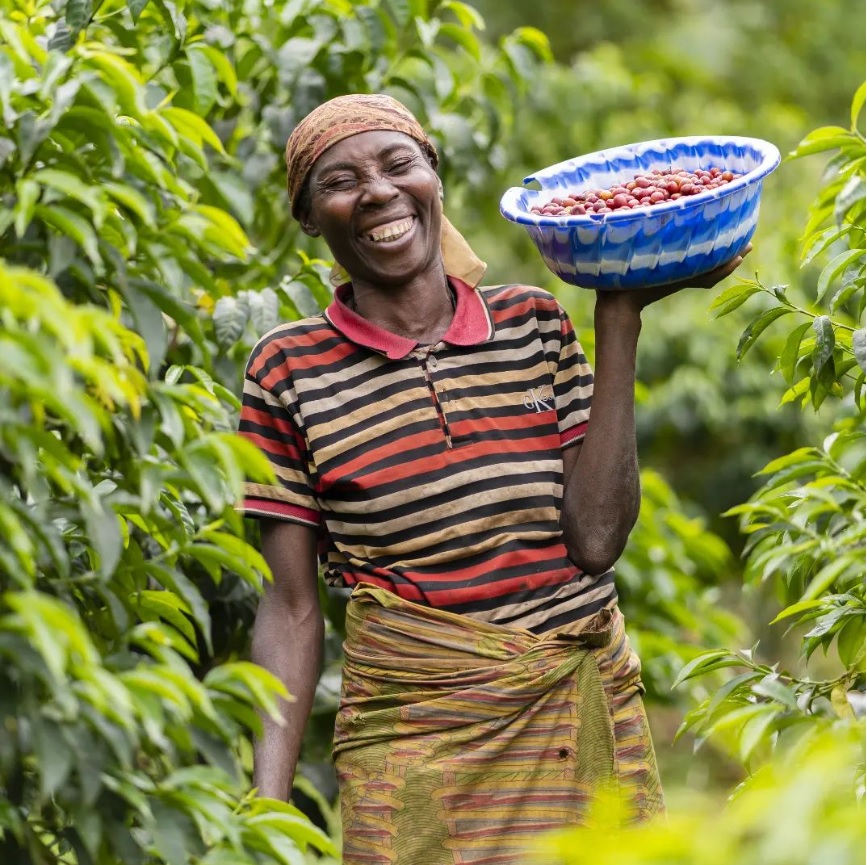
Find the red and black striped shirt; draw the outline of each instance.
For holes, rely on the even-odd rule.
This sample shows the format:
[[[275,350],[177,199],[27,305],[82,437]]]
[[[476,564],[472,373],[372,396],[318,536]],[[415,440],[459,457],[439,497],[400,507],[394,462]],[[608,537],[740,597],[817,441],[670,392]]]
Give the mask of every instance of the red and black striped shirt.
[[[542,631],[587,619],[616,602],[612,571],[600,576],[586,575],[568,559],[560,526],[563,474],[562,449],[582,439],[588,423],[593,378],[569,319],[552,295],[538,288],[514,285],[475,289],[451,277],[456,306],[453,322],[439,344],[424,347],[373,325],[346,306],[350,286],[343,286],[324,314],[279,326],[260,340],[251,355],[245,379],[240,432],[264,450],[276,471],[278,485],[246,484],[245,514],[291,520],[317,528],[326,580],[349,587],[363,581],[389,589],[407,599],[500,624]]]

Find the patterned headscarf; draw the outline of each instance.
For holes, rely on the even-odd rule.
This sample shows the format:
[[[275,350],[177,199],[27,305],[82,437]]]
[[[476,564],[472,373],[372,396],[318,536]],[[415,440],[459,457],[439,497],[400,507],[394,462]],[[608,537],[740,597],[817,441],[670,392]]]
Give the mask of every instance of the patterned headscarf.
[[[286,145],[287,184],[293,215],[297,217],[298,197],[307,176],[315,161],[328,149],[340,141],[357,134],[370,131],[389,130],[401,132],[416,140],[430,159],[434,168],[438,166],[438,156],[434,146],[413,114],[398,100],[383,94],[351,94],[335,98],[317,107],[301,121],[291,134]]]
[[[401,132],[414,139],[429,157],[434,168],[438,166],[438,154],[433,144],[416,118],[402,103],[385,94],[351,94],[334,98],[316,108],[301,121],[291,134],[286,145],[287,185],[293,216],[298,217],[297,208],[304,183],[315,161],[331,146],[354,135],[369,131],[390,130]],[[486,269],[486,265],[475,255],[467,242],[443,215],[441,244],[446,273],[476,287]],[[348,280],[348,275],[336,264],[332,272],[332,281],[336,286]]]

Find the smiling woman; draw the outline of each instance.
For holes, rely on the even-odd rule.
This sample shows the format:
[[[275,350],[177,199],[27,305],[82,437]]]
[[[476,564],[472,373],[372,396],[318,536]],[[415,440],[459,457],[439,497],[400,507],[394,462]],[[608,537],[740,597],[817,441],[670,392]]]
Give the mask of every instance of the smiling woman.
[[[376,324],[427,344],[434,344],[447,329],[453,311],[440,248],[442,229],[441,185],[431,159],[414,139],[397,130],[365,131],[335,144],[315,162],[308,177],[308,199],[297,211],[303,230],[312,236],[322,235],[338,263],[352,276],[353,296],[356,312]],[[387,290],[413,294],[423,306],[414,308],[412,318],[400,320]],[[441,289],[431,293],[423,288],[435,284]]]
[[[243,511],[263,521],[263,552],[275,576],[260,602],[253,637],[253,658],[279,676],[297,700],[284,706],[284,726],[266,720],[254,755],[260,794],[287,797],[316,683],[323,630],[317,583],[316,551],[329,584],[351,587],[342,698],[335,733],[335,760],[341,791],[345,864],[437,865],[465,861],[518,863],[539,830],[584,822],[595,790],[612,785],[623,794],[625,821],[647,820],[663,810],[662,796],[641,697],[640,664],[624,633],[612,568],[636,519],[639,497],[633,406],[635,357],[642,307],[684,286],[600,294],[596,309],[597,376],[595,380],[566,314],[551,294],[526,285],[480,286],[485,267],[443,214],[436,150],[408,109],[387,96],[345,96],[322,105],[300,123],[287,143],[288,186],[293,212],[309,235],[323,237],[335,258],[335,299],[323,314],[280,326],[263,338],[251,354],[244,387],[240,432],[258,445],[275,466],[276,485],[247,484]],[[708,288],[738,265],[738,258],[703,281]]]

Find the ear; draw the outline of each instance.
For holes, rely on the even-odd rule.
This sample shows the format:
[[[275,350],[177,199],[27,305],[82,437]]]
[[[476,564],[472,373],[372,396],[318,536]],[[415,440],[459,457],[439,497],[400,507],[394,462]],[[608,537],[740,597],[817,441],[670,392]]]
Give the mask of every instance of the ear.
[[[438,187],[439,193],[439,197],[441,201],[444,199],[444,190],[443,186],[442,181],[438,176],[437,178]]]
[[[308,209],[299,209],[298,220],[303,232],[310,237],[318,237],[321,233],[318,227],[313,220]]]
[[[310,237],[318,237],[321,233],[319,229],[312,223],[309,220],[301,218],[300,223],[303,232]]]

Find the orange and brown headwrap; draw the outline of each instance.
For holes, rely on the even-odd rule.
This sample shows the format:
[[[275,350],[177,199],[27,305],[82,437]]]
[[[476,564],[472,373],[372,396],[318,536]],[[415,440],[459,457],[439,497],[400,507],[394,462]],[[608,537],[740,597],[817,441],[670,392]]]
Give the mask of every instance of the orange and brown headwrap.
[[[385,94],[351,94],[334,98],[316,108],[301,121],[291,134],[286,145],[287,185],[293,216],[297,216],[296,208],[303,183],[316,160],[329,148],[343,139],[368,131],[389,130],[401,132],[416,140],[431,160],[435,169],[439,161],[436,149],[415,117],[402,103]]]
[[[287,185],[293,216],[297,217],[297,206],[301,190],[313,164],[329,147],[351,136],[368,131],[391,130],[403,133],[414,139],[429,157],[434,168],[438,166],[438,154],[433,144],[414,115],[398,100],[383,94],[351,94],[334,98],[316,108],[301,121],[291,134],[286,145]],[[443,215],[441,244],[446,273],[476,287],[487,267],[474,253],[465,239]],[[331,279],[336,286],[348,280],[348,276],[338,264],[334,266]]]

